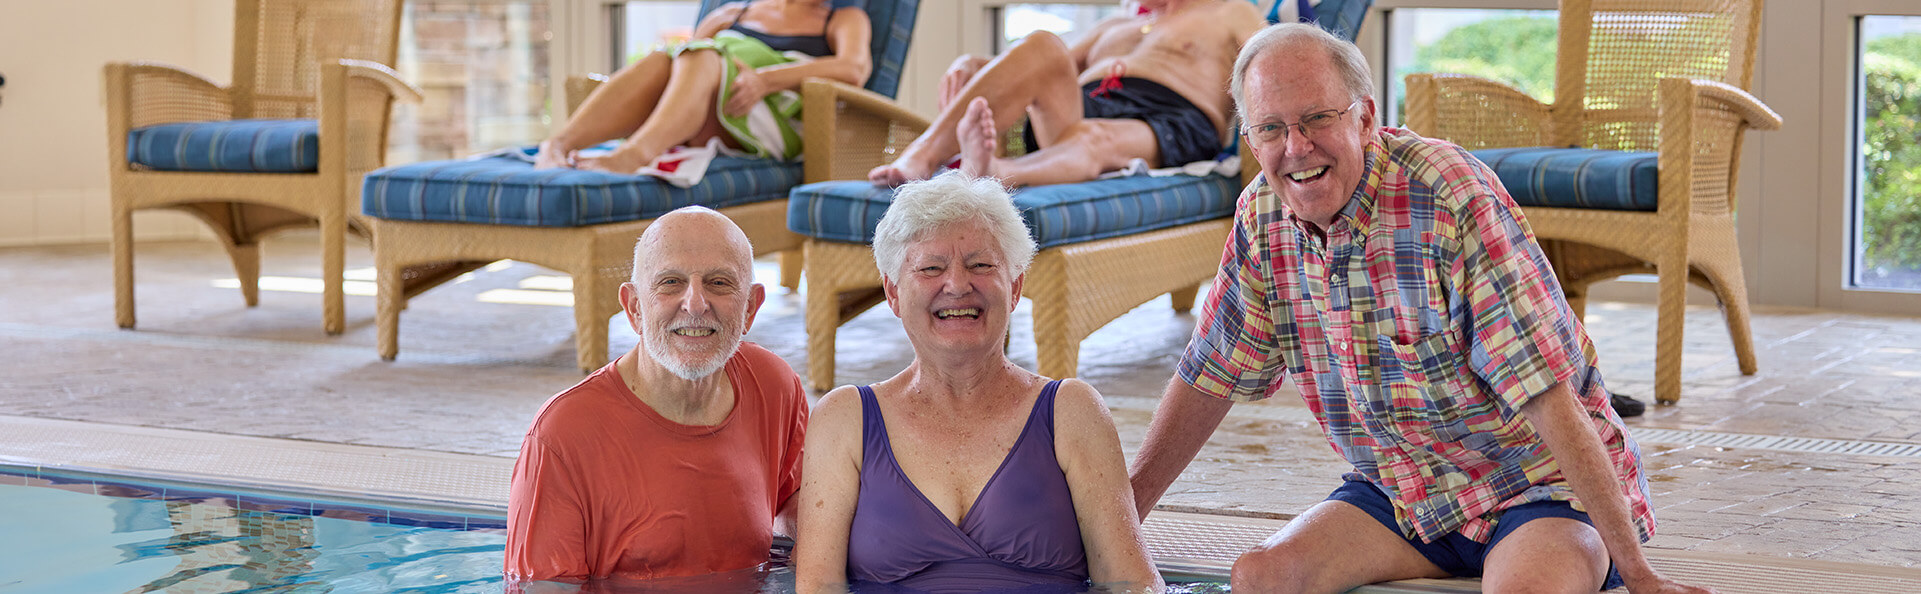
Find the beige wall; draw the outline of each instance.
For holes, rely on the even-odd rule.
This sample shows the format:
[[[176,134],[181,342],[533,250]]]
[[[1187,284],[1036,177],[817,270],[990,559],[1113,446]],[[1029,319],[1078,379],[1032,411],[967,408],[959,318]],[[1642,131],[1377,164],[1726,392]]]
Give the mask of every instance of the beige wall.
[[[102,65],[110,61],[159,61],[185,67],[219,82],[226,83],[231,67],[232,3],[215,0],[69,0],[52,1],[8,0],[0,3],[0,72],[8,80],[0,95],[0,245],[45,244],[106,240],[109,230]],[[171,213],[142,214],[135,223],[142,237],[192,237],[199,234],[188,217]]]

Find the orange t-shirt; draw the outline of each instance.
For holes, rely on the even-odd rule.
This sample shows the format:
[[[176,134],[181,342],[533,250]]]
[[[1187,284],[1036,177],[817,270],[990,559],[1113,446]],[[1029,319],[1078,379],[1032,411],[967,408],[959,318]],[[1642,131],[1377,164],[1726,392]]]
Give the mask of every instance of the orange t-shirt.
[[[666,420],[629,390],[612,362],[543,404],[526,437],[512,477],[504,573],[511,580],[608,577],[645,578],[689,575],[750,568],[767,561],[772,539],[772,518],[799,486],[802,441],[808,406],[799,379],[786,362],[758,345],[745,342],[723,368],[737,393],[734,407],[725,420],[714,426],[689,426]]]

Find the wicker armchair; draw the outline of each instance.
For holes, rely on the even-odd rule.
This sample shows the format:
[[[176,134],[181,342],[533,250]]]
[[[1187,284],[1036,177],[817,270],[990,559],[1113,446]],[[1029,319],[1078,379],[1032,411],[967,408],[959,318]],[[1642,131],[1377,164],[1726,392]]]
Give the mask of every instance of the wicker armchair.
[[[1748,318],[1748,303],[1734,227],[1735,186],[1743,133],[1749,128],[1769,130],[1780,127],[1780,117],[1745,90],[1751,81],[1762,10],[1762,0],[1561,0],[1555,102],[1546,105],[1504,84],[1467,75],[1418,74],[1407,77],[1407,125],[1416,132],[1458,143],[1491,164],[1520,203],[1578,317],[1583,314],[1588,285],[1626,274],[1652,272],[1660,277],[1654,397],[1665,404],[1679,401],[1685,287],[1690,281],[1712,290],[1719,299],[1743,375],[1756,372]],[[1654,203],[1633,207],[1594,204],[1578,190],[1545,187],[1542,177],[1582,175],[1564,164],[1511,175],[1482,149],[1553,146],[1538,153],[1592,149],[1644,153],[1657,165],[1638,196]]]
[[[324,329],[331,335],[344,330],[343,268],[345,238],[352,226],[360,177],[383,164],[391,103],[396,99],[419,101],[419,93],[398,78],[388,66],[395,58],[402,2],[396,0],[243,0],[236,2],[233,84],[223,87],[182,69],[155,63],[109,63],[105,69],[117,325],[125,329],[135,326],[132,215],[135,210],[164,208],[184,211],[206,222],[231,257],[247,306],[258,304],[259,242],[266,235],[292,227],[319,225],[322,239]],[[317,164],[260,165],[282,157],[239,146],[239,166],[191,164],[192,154],[171,165],[138,162],[129,152],[189,153],[188,136],[232,138],[236,127],[202,126],[180,136],[178,145],[154,148],[149,140],[129,146],[129,135],[189,123],[317,128]],[[296,138],[282,144],[297,157],[302,151]]]

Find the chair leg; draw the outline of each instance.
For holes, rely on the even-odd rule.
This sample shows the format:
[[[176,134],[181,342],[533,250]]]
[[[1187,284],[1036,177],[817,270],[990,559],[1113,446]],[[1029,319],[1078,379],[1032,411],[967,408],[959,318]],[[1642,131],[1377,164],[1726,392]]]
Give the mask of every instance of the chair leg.
[[[116,319],[117,326],[126,330],[135,327],[135,310],[134,306],[132,212],[128,209],[115,208],[112,220],[112,251],[114,274]]]
[[[1737,357],[1738,367],[1742,375],[1753,375],[1758,370],[1750,327],[1749,314],[1749,304],[1741,272],[1737,269],[1728,274],[1706,274],[1719,301]]]
[[[1577,286],[1564,284],[1563,289],[1565,298],[1572,314],[1576,320],[1585,323],[1585,308],[1588,294],[1586,285]]]
[[[1036,342],[1037,372],[1045,377],[1058,379],[1076,376],[1080,343],[1083,336],[1072,336],[1068,327],[1068,315],[1066,304],[1050,299],[1042,300],[1036,299],[1033,304],[1033,329]]]
[[[322,254],[323,306],[323,327],[327,335],[338,335],[344,331],[344,253],[347,228],[344,213],[321,217]]]
[[[401,311],[405,309],[407,300],[403,277],[404,267],[385,263],[377,263],[376,271],[377,291],[377,304],[376,319],[379,355],[382,360],[393,361],[397,356],[398,319]]]
[[[1675,404],[1680,398],[1681,362],[1683,347],[1688,269],[1685,251],[1662,258],[1657,266],[1658,278],[1657,335],[1655,370],[1655,398],[1663,404]]]
[[[583,373],[589,373],[605,365],[608,359],[608,325],[611,314],[605,314],[605,309],[601,304],[608,299],[606,294],[607,284],[606,279],[596,272],[572,274],[574,285],[574,312],[576,319],[576,343],[577,363]]]
[[[1199,286],[1197,285],[1170,292],[1169,294],[1173,310],[1178,313],[1186,313],[1191,311],[1199,290]]]
[[[819,275],[809,268],[808,289],[805,293],[805,329],[807,337],[807,375],[809,386],[817,390],[828,390],[834,387],[835,375],[835,340],[840,319],[840,300],[838,296],[839,288],[814,277]]]
[[[799,248],[779,252],[778,256],[781,273],[780,285],[792,292],[799,291],[804,267],[803,250]]]
[[[257,307],[259,302],[260,252],[259,243],[242,244],[226,243],[225,248],[233,265],[243,299],[247,307]]]

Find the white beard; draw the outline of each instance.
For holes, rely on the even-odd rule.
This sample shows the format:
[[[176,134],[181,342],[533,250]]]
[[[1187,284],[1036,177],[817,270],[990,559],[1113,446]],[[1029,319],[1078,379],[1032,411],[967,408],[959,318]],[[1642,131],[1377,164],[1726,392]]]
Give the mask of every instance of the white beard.
[[[653,361],[676,376],[686,380],[693,381],[705,378],[720,370],[737,351],[742,338],[738,335],[734,336],[726,348],[712,356],[698,359],[690,360],[691,356],[671,350],[666,344],[671,337],[658,335],[670,333],[649,327],[647,331],[648,336],[642,336],[646,352]]]

